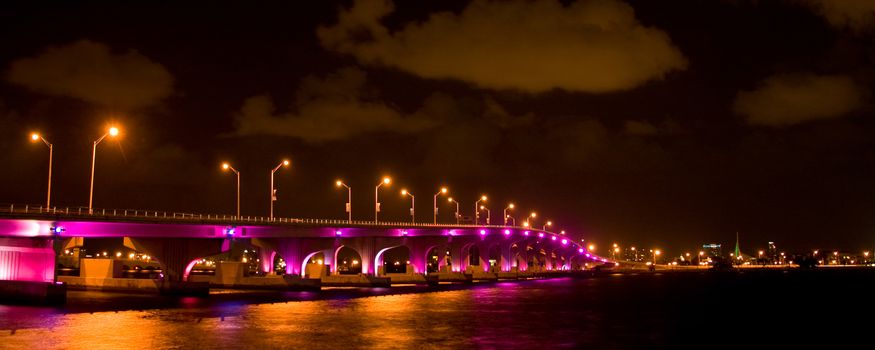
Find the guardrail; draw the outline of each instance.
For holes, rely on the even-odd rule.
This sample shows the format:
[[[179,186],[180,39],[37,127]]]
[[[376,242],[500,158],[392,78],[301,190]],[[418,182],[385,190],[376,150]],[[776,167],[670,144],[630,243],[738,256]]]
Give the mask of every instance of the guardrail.
[[[382,227],[386,226],[417,227],[480,228],[527,230],[557,235],[559,233],[516,226],[492,225],[452,224],[418,223],[414,222],[381,221],[377,222],[372,221],[333,219],[298,218],[249,216],[243,216],[212,214],[204,214],[128,209],[91,209],[84,207],[51,207],[9,204],[0,206],[0,213],[34,215],[43,214],[74,217],[132,218],[137,218],[155,220],[180,221],[190,221],[194,220],[211,222],[236,222],[257,224],[262,223],[273,224],[349,225]]]

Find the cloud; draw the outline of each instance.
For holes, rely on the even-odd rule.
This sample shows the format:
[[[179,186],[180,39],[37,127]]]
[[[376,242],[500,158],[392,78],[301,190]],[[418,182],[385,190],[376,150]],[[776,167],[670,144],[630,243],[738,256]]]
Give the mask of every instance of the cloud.
[[[819,14],[827,19],[830,24],[836,27],[843,28],[849,28],[855,30],[862,30],[872,25],[875,21],[875,1],[869,0],[801,0]]]
[[[134,109],[152,105],[172,94],[173,77],[163,66],[132,50],[124,53],[113,53],[107,45],[87,40],[82,40],[64,46],[50,47],[34,57],[20,59],[12,62],[6,78],[10,82],[44,94],[69,97],[100,105],[128,109]]]
[[[666,33],[658,29],[640,25],[631,6],[615,0],[583,0],[564,6],[557,1],[528,1],[522,0],[500,1],[475,0],[459,14],[447,12],[436,13],[421,23],[411,23],[393,33],[379,21],[394,10],[389,1],[356,1],[352,9],[341,11],[337,25],[317,29],[323,47],[342,53],[354,55],[362,63],[394,67],[425,78],[462,80],[485,88],[518,90],[535,93],[557,89],[596,93],[602,93],[630,89],[665,76],[668,72],[685,69],[687,63],[681,52],[674,46]]]
[[[757,88],[751,91],[743,91],[738,93],[734,104],[734,109],[736,113],[746,116],[748,123],[756,125],[775,126],[784,126],[797,124],[815,120],[835,118],[853,111],[862,105],[864,99],[865,91],[849,77],[840,75],[825,75],[800,74],[773,76],[762,81]]]
[[[345,68],[325,78],[309,77],[304,79],[298,89],[296,103],[292,106],[294,111],[278,114],[271,97],[264,95],[251,97],[246,100],[236,118],[238,135],[253,135],[260,134],[289,136],[313,143],[345,139],[362,134],[380,131],[406,134],[422,131],[433,127],[439,122],[423,111],[406,116],[399,110],[377,99],[366,90],[366,74],[359,69]]]

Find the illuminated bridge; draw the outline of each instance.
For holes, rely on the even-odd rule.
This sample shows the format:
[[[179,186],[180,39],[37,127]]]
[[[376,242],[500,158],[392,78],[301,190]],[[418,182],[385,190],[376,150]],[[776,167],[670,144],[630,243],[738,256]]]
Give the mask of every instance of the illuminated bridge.
[[[340,249],[345,247],[354,250],[361,257],[359,278],[379,278],[386,275],[382,270],[384,253],[392,248],[405,247],[409,250],[408,274],[425,280],[427,274],[452,279],[452,275],[462,275],[501,278],[580,269],[587,263],[608,261],[586,251],[585,247],[561,234],[515,226],[479,225],[449,225],[417,223],[252,217],[188,214],[148,211],[94,209],[90,214],[87,208],[46,209],[17,206],[0,208],[0,280],[55,282],[56,258],[60,252],[82,245],[88,238],[123,238],[126,247],[154,258],[161,268],[163,274],[155,281],[161,290],[189,284],[196,279],[190,273],[197,262],[206,257],[228,251],[232,243],[248,245],[257,249],[261,270],[267,275],[285,275],[296,278],[321,277],[308,272],[307,265],[315,255],[322,253],[326,270],[322,280],[338,275],[336,260]],[[428,273],[428,256],[433,250],[441,255],[438,272]],[[274,261],[278,254],[286,263],[284,271],[274,271]]]

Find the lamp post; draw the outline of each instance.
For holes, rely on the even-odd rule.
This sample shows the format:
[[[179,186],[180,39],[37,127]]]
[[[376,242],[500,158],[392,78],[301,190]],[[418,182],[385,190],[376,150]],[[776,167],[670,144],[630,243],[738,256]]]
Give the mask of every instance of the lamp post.
[[[657,249],[653,251],[653,263],[655,266],[657,259],[657,258],[661,253],[662,252],[658,249]]]
[[[276,193],[277,191],[274,185],[274,175],[277,170],[284,166],[289,166],[290,162],[288,160],[284,160],[274,168],[272,169],[270,177],[270,184],[271,188],[270,193],[270,210],[269,219],[273,219],[273,209],[274,203],[277,199]]]
[[[442,187],[439,192],[436,193],[433,198],[434,198],[433,207],[433,223],[436,224],[437,215],[438,215],[437,197],[441,194],[445,194],[449,191],[446,187]]]
[[[491,211],[486,207],[482,205],[480,206],[480,210],[484,210],[487,211],[487,225],[489,225],[491,221]]]
[[[547,231],[547,226],[552,226],[552,222],[551,221],[547,221],[545,225],[543,225],[542,229],[543,231]]]
[[[459,203],[460,202],[455,201],[452,197],[448,197],[448,202],[455,203],[456,207],[455,214],[457,226],[458,225],[460,224]]]
[[[94,176],[95,172],[96,154],[97,145],[108,136],[112,137],[116,137],[119,133],[119,129],[116,127],[110,127],[106,133],[99,138],[93,142],[93,149],[92,158],[91,175],[89,197],[89,215],[93,212],[92,206],[93,202]]]
[[[379,222],[378,221],[378,214],[380,211],[380,204],[378,200],[378,191],[381,186],[385,184],[388,185],[391,183],[391,179],[388,177],[384,177],[382,181],[375,187],[375,223]]]
[[[351,223],[351,188],[340,180],[336,180],[336,185],[337,187],[341,187],[341,186],[346,188],[348,193],[348,198],[347,202],[345,206],[346,207],[345,209],[348,214],[348,223]]]
[[[507,212],[515,207],[513,203],[511,203],[503,210],[504,218],[504,225],[507,226],[508,224],[508,219],[510,219],[510,217]],[[514,223],[515,225],[515,221],[514,219]]]
[[[474,208],[475,216],[475,221],[474,223],[475,225],[479,223],[479,212],[478,207],[479,209],[479,203],[482,201],[486,201],[488,196],[484,195],[482,197],[476,201],[475,202]]]
[[[537,215],[536,212],[532,212],[526,220],[526,223],[528,223],[527,227],[531,227],[534,228],[534,219]]]
[[[53,145],[47,141],[47,140],[37,133],[31,133],[31,140],[33,141],[42,140],[49,149],[49,154],[48,177],[47,194],[46,205],[47,211],[50,207],[51,192],[52,176],[53,151]]]
[[[402,189],[401,194],[404,195],[409,196],[411,199],[411,205],[410,212],[412,221],[410,222],[415,223],[415,200],[414,195],[406,190],[407,189]]]
[[[240,220],[240,173],[228,163],[223,163],[222,166],[223,170],[229,170],[233,172],[236,176],[236,219]]]

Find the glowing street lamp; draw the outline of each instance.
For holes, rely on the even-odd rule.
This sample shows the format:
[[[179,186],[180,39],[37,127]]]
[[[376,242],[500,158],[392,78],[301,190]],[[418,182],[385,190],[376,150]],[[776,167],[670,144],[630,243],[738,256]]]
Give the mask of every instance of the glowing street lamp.
[[[341,186],[346,188],[348,192],[348,199],[346,205],[346,209],[345,209],[348,214],[348,223],[351,223],[351,188],[340,180],[336,180],[336,185],[337,187],[341,187]]]
[[[552,221],[547,221],[545,225],[543,225],[542,230],[547,231],[547,227],[549,226],[552,227]]]
[[[661,255],[661,251],[657,249],[653,251],[653,264],[656,264],[657,257],[660,255]]]
[[[94,178],[95,171],[96,153],[97,145],[108,136],[113,137],[113,138],[119,135],[119,129],[114,126],[109,128],[107,132],[99,138],[93,142],[93,150],[92,159],[91,176],[89,196],[89,214],[91,214],[93,209],[92,208],[93,200]]]
[[[515,207],[513,203],[509,203],[509,205],[503,210],[504,218],[504,225],[507,226],[508,224],[508,219],[513,219],[507,214],[508,210],[513,209]],[[514,225],[515,223],[515,218],[514,220]]]
[[[49,149],[49,155],[48,178],[47,194],[46,205],[46,209],[50,208],[51,191],[52,175],[53,151],[53,145],[47,141],[47,140],[37,133],[31,133],[31,140],[34,141],[42,140]]]
[[[410,197],[411,199],[411,205],[410,212],[412,220],[411,222],[415,222],[415,204],[414,195],[406,190],[407,189],[403,189],[402,188],[401,195],[405,195]]]
[[[484,210],[487,211],[487,220],[486,220],[487,225],[489,225],[491,221],[491,211],[486,207],[482,205],[480,206],[480,210]]]
[[[236,176],[236,189],[237,187],[236,196],[236,219],[240,219],[240,172],[234,168],[228,163],[222,163],[222,170],[229,170],[233,172]]]
[[[459,203],[460,202],[455,201],[452,197],[448,197],[448,202],[455,203],[456,207],[455,214],[457,225],[460,223]]]
[[[590,244],[588,247],[588,249],[590,252],[595,251],[596,248],[594,244]]]
[[[380,183],[375,187],[375,223],[379,222],[378,221],[378,214],[380,211],[380,204],[378,200],[378,191],[381,186],[385,184],[385,185],[389,185],[391,182],[391,178],[388,177],[384,177]]]
[[[433,210],[433,223],[436,224],[438,212],[437,197],[442,194],[446,194],[449,190],[445,187],[441,187],[440,191],[438,192],[434,195]]]
[[[475,214],[475,221],[474,223],[475,225],[479,223],[479,210],[478,210],[480,205],[478,204],[482,201],[486,201],[487,200],[487,196],[486,195],[482,195],[481,198],[476,201],[475,202],[474,208]]]
[[[273,209],[274,203],[277,199],[276,195],[277,191],[274,185],[274,175],[276,171],[285,166],[289,166],[290,162],[288,160],[284,160],[274,168],[272,169],[270,179],[270,188],[271,186],[270,195],[270,213],[269,218],[272,219],[273,217]]]
[[[529,226],[534,227],[534,217],[535,219],[537,215],[536,212],[532,212],[527,219],[526,218],[528,224],[527,227]]]

